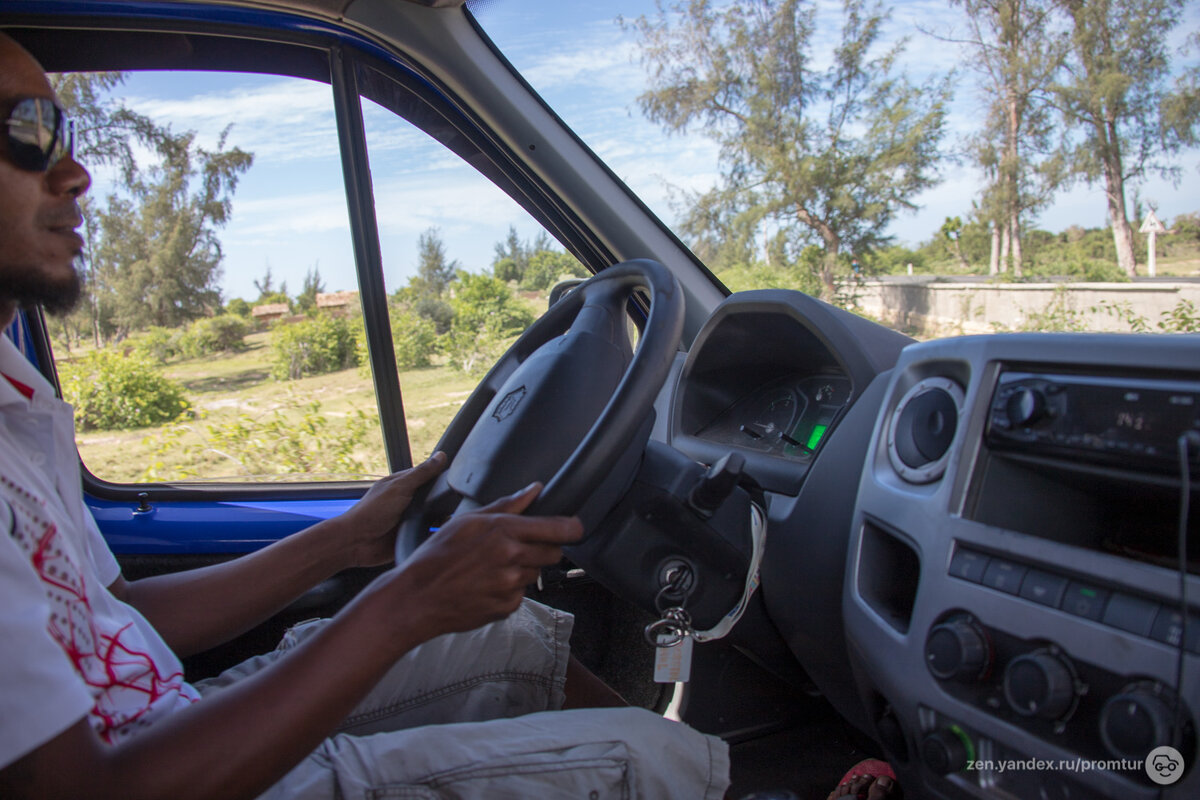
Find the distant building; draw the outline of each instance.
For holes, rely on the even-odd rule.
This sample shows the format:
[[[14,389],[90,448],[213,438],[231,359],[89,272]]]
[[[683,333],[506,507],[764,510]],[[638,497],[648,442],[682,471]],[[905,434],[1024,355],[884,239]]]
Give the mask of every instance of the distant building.
[[[252,307],[251,314],[256,322],[269,323],[285,317],[290,313],[290,309],[287,303],[272,303],[259,305]]]
[[[346,314],[351,312],[358,300],[358,291],[341,291],[340,292],[320,293],[316,294],[316,305],[318,309],[324,309],[332,313],[341,314]]]

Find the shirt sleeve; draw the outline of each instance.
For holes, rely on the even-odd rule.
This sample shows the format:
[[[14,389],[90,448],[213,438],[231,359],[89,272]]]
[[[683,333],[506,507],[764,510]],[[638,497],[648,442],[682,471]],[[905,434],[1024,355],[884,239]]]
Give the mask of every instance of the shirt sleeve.
[[[46,594],[30,563],[10,536],[13,516],[10,507],[0,499],[0,643],[0,746],[0,768],[5,767],[54,738],[88,714],[94,704],[91,695],[57,643],[52,639],[47,629],[51,612]]]

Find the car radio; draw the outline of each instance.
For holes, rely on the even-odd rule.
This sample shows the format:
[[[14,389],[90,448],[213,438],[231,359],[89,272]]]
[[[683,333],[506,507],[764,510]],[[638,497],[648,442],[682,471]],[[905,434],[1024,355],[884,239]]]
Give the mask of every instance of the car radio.
[[[1093,463],[1172,472],[1179,470],[1178,438],[1190,429],[1200,431],[1200,382],[1186,380],[1111,378],[1097,376],[1008,371],[1002,373],[992,399],[986,436],[988,445],[994,449],[1014,450]],[[1191,460],[1200,464],[1200,448],[1192,448]]]

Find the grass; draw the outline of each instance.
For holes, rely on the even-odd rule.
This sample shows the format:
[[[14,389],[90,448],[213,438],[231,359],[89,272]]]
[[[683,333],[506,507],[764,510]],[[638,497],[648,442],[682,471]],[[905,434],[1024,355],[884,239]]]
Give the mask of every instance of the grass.
[[[277,381],[269,377],[269,333],[247,336],[248,348],[243,352],[170,363],[163,372],[184,385],[199,417],[172,425],[124,431],[96,431],[77,434],[78,449],[87,468],[96,476],[115,483],[146,481],[148,469],[161,479],[177,479],[182,469],[195,470],[197,478],[247,480],[258,476],[247,474],[234,458],[211,445],[210,427],[268,424],[280,414],[289,426],[304,427],[311,403],[320,403],[321,436],[334,438],[344,435],[351,421],[361,411],[369,419],[368,433],[352,453],[363,477],[387,474],[373,384],[368,370],[357,368],[294,381]],[[401,372],[400,380],[414,460],[427,456],[478,380],[443,365]],[[292,473],[283,480],[330,479],[332,474]],[[195,449],[205,447],[203,455],[197,460]],[[312,450],[318,446],[306,440]]]
[[[183,385],[196,413],[193,418],[151,428],[77,433],[77,445],[84,464],[96,477],[118,483],[170,480],[302,481],[379,477],[387,471],[373,380],[367,368],[355,368],[294,381],[278,381],[270,377],[270,331],[247,335],[243,351],[168,363],[162,372]],[[411,451],[415,462],[426,458],[479,380],[444,364],[400,372],[400,384]],[[517,298],[537,317],[546,310],[546,292],[521,292]],[[247,458],[245,453],[257,450],[272,457]],[[351,442],[348,453],[339,452],[339,446]],[[365,416],[366,434],[359,433]],[[74,357],[87,351],[76,347]]]

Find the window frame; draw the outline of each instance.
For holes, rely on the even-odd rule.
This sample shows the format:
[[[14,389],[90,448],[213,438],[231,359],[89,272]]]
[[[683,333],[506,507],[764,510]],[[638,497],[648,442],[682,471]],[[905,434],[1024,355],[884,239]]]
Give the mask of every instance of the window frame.
[[[171,47],[154,48],[60,47],[49,57],[37,52],[48,71],[186,68],[285,75],[327,81],[333,94],[351,234],[381,429],[390,470],[402,469],[412,465],[401,388],[393,351],[361,101],[366,96],[404,119],[409,118],[376,95],[360,91],[364,76],[372,73],[395,84],[451,127],[483,158],[470,166],[487,165],[480,174],[510,196],[587,268],[596,272],[614,260],[574,215],[554,200],[551,190],[485,128],[470,110],[403,53],[327,22],[286,12],[227,7],[220,9],[173,3],[97,10],[95,4],[69,2],[32,13],[5,13],[0,24],[22,30],[22,38],[76,36],[86,39],[102,31],[169,44],[170,36],[202,37],[218,51],[222,42],[250,40],[243,51],[233,48],[219,64],[208,54],[171,57]],[[82,468],[85,491],[92,498],[120,505],[225,498],[279,500],[318,490],[323,497],[353,498],[363,494],[367,481],[271,483],[112,483]],[[259,57],[260,50],[302,52],[328,61],[327,76],[279,68],[274,60]],[[40,314],[30,315],[32,339],[42,370],[57,385],[48,332]],[[416,128],[429,129],[409,119]]]

